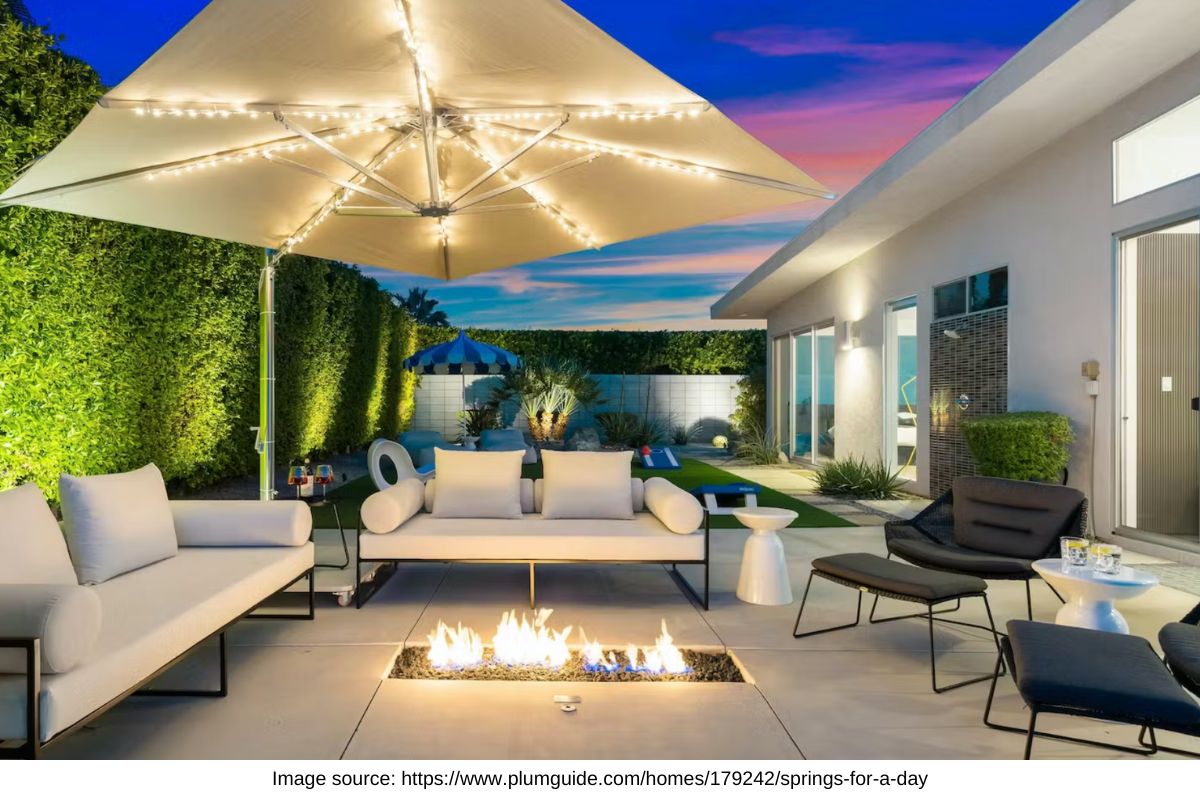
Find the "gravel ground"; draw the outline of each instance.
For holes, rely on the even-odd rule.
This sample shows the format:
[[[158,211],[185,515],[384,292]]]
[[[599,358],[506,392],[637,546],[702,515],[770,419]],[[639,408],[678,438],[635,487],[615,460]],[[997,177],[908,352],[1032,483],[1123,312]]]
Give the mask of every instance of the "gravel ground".
[[[726,654],[706,653],[682,649],[684,659],[692,671],[685,674],[653,674],[642,672],[628,672],[623,669],[628,663],[623,653],[615,651],[616,660],[623,667],[615,672],[590,671],[584,668],[581,655],[576,652],[568,663],[559,669],[540,667],[513,667],[486,663],[479,666],[458,670],[436,669],[429,665],[427,658],[428,647],[405,647],[398,656],[390,676],[394,679],[555,681],[594,682],[744,682],[744,677],[732,658]],[[485,658],[490,657],[490,648],[485,648]]]

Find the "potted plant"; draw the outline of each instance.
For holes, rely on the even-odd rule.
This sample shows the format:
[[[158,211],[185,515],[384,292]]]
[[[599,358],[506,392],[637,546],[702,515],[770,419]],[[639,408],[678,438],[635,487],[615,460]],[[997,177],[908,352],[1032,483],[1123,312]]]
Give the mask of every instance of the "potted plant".
[[[1028,481],[1065,483],[1067,466],[1069,461],[1069,446],[1074,438],[1069,419],[1064,415],[1052,412],[1034,411],[1022,411],[979,417],[962,421],[963,435],[981,475]]]

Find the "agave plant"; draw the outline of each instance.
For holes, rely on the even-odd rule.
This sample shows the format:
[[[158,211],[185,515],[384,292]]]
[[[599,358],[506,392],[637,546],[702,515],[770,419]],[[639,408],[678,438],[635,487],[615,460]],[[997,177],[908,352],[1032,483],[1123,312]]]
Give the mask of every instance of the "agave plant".
[[[838,495],[864,499],[893,499],[899,495],[900,487],[905,483],[900,477],[900,470],[893,471],[879,459],[870,463],[864,458],[846,458],[819,466],[816,470],[817,491],[822,494]]]
[[[462,436],[478,438],[484,430],[499,428],[501,421],[499,408],[489,404],[469,406],[458,414]]]
[[[769,434],[765,427],[754,421],[746,421],[742,426],[736,448],[736,455],[758,465],[767,465],[780,463],[781,448],[777,439]]]

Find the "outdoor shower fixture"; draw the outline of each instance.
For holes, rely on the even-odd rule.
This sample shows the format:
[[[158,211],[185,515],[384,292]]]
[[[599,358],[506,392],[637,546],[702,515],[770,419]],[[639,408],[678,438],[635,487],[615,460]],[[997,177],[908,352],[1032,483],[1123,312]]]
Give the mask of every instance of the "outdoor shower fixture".
[[[941,332],[948,338],[955,340],[959,340],[963,338],[963,334],[957,330],[953,329],[945,329]]]

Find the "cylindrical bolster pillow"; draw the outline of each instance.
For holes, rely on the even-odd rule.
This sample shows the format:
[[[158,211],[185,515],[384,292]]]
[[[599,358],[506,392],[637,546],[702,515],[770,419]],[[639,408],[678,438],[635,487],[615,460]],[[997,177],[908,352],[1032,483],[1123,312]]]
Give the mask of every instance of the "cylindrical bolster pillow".
[[[661,477],[653,477],[644,481],[644,506],[666,527],[674,533],[689,534],[700,528],[703,522],[704,511],[700,503],[693,495]]]
[[[170,502],[178,544],[184,547],[231,547],[300,546],[310,539],[312,528],[311,510],[303,501],[283,500],[268,502],[249,500],[177,500]]]
[[[40,638],[42,673],[61,673],[73,669],[90,653],[99,635],[101,623],[101,603],[95,591],[88,587],[69,584],[0,584],[0,638]],[[22,650],[7,648],[0,650],[0,673],[24,673],[26,669],[26,653]]]
[[[395,485],[369,496],[361,505],[360,516],[363,527],[371,533],[381,534],[388,533],[394,530],[422,509],[424,503],[425,487],[424,483],[418,479],[409,478],[400,481]]]

